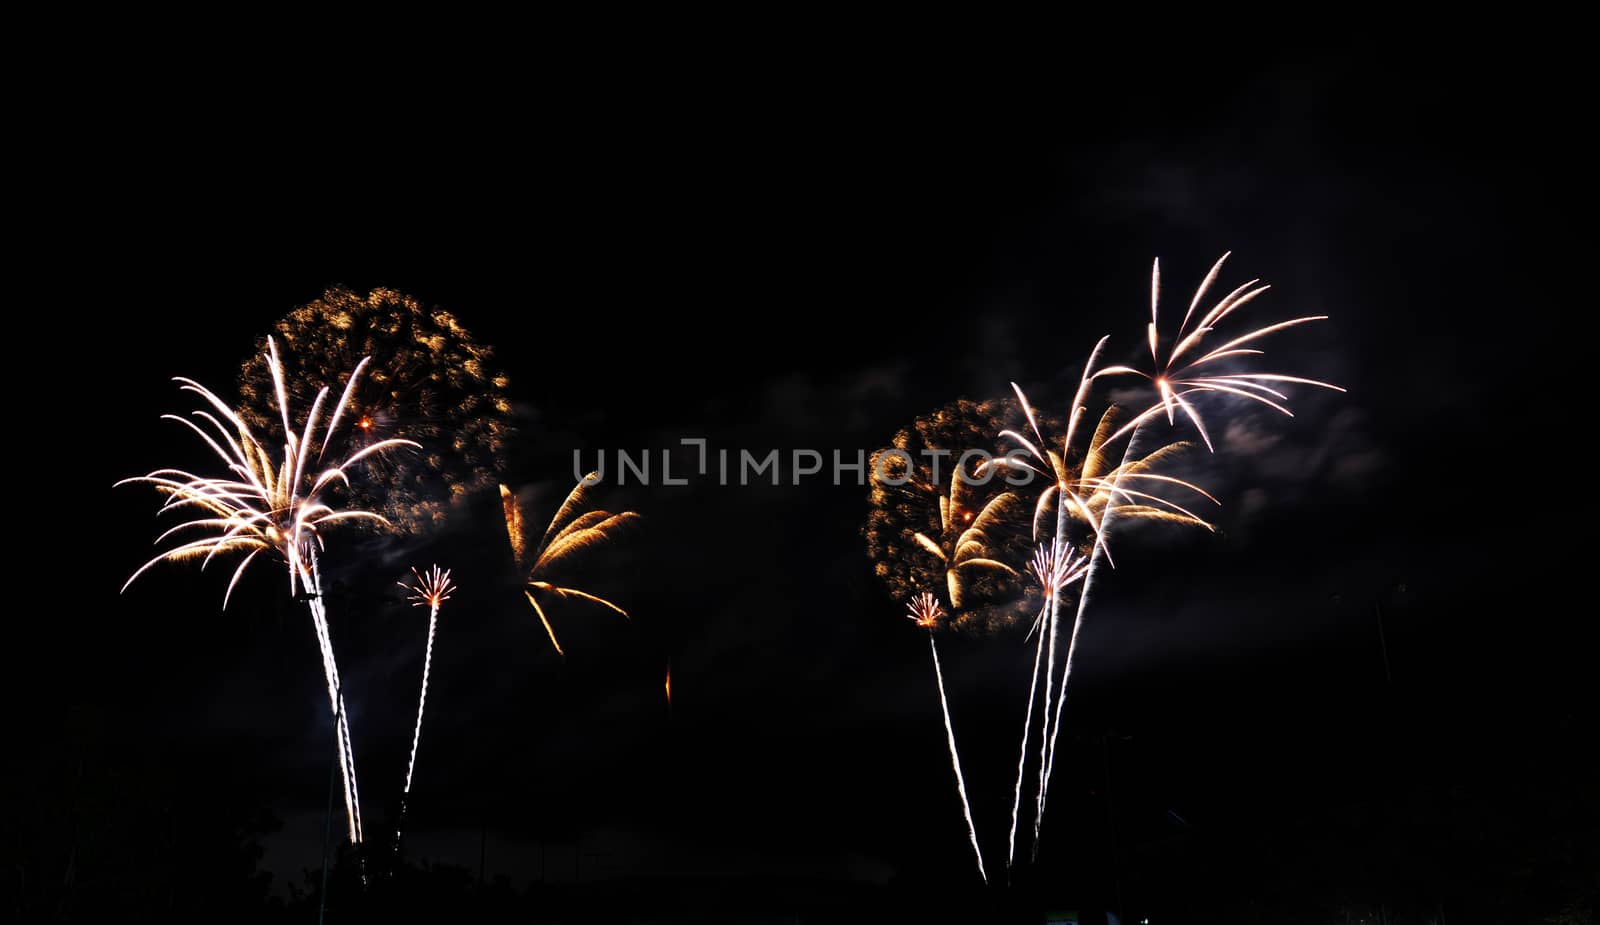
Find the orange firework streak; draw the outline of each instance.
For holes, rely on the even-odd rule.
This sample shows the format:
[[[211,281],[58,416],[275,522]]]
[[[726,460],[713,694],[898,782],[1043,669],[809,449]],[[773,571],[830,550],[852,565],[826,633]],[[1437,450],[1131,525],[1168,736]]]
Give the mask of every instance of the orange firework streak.
[[[581,550],[603,545],[619,530],[640,517],[636,512],[611,513],[600,509],[580,513],[587,502],[587,486],[598,479],[598,474],[591,473],[579,482],[568,495],[547,528],[537,547],[529,551],[523,529],[523,516],[514,494],[504,485],[500,486],[508,536],[515,565],[526,576],[524,594],[540,620],[558,654],[564,655],[552,623],[540,601],[540,595],[550,594],[560,598],[575,598],[598,604],[628,619],[627,612],[611,601],[578,589],[551,581],[551,574]]]

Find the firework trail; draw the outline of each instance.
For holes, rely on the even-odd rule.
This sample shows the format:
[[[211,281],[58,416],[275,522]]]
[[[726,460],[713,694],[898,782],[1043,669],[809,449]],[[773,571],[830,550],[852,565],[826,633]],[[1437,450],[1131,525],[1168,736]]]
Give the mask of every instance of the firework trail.
[[[588,486],[598,480],[598,473],[592,473],[579,481],[558,510],[537,546],[529,551],[523,531],[523,517],[515,497],[507,486],[500,485],[508,535],[515,565],[526,576],[524,594],[541,621],[557,653],[564,656],[552,623],[539,601],[539,595],[552,594],[559,598],[576,598],[598,604],[628,618],[626,611],[608,600],[572,587],[555,583],[551,578],[575,554],[585,549],[604,545],[618,531],[639,518],[636,512],[611,513],[600,509],[579,513],[587,503]]]
[[[398,585],[410,592],[408,598],[414,606],[429,608],[428,630],[417,715],[399,811],[394,840],[394,852],[397,856],[403,834],[404,818],[418,750],[431,666],[431,660],[438,616],[442,605],[457,588],[450,582],[450,570],[441,570],[435,563],[427,573],[420,573],[413,567],[414,584],[399,580]]]
[[[931,593],[923,593],[908,603],[907,617],[919,626],[928,629],[931,652],[949,749],[964,816],[980,876],[986,884],[987,877],[982,854],[976,835],[952,724],[933,631],[943,613],[942,607]]]
[[[313,558],[314,589],[309,592],[308,606],[312,613],[314,630],[317,634],[326,681],[330,694],[330,707],[335,719],[335,729],[343,786],[352,843],[360,844],[364,839],[358,785],[347,711],[332,645],[327,614],[321,601],[320,578],[316,576],[316,564]]]
[[[389,438],[403,436],[422,445],[416,454],[368,457],[362,462],[370,478],[352,487],[351,504],[383,514],[396,532],[422,536],[442,525],[453,503],[492,486],[499,480],[513,430],[507,378],[493,368],[493,351],[472,336],[449,311],[429,307],[396,290],[377,288],[364,295],[337,286],[276,322],[272,334],[285,350],[287,391],[296,409],[309,408],[316,384],[338,384],[367,355],[382,359],[347,391],[344,411],[350,425],[333,436],[329,450],[349,454]],[[278,418],[276,377],[259,356],[253,356],[240,370],[240,418],[260,430]]]
[[[428,573],[420,573],[413,567],[414,585],[402,581],[396,583],[412,593],[408,597],[415,606],[429,608],[429,623],[417,717],[403,793],[408,794],[411,786],[428,688],[432,652],[438,616],[441,606],[457,588],[450,581],[450,569],[442,570],[435,564]]]
[[[179,377],[180,389],[198,395],[206,406],[186,417],[162,415],[189,428],[215,453],[227,475],[206,477],[175,469],[161,469],[116,484],[150,484],[167,497],[158,513],[176,512],[190,517],[159,535],[157,544],[181,534],[199,532],[206,534],[177,543],[134,570],[122,590],[159,562],[200,560],[202,569],[220,555],[243,554],[224,592],[224,609],[247,567],[264,552],[281,557],[287,565],[290,595],[307,600],[323,664],[344,782],[350,840],[361,843],[362,832],[352,744],[322,591],[318,557],[324,530],[340,524],[367,522],[386,525],[386,518],[367,510],[333,507],[332,492],[350,486],[349,470],[388,451],[418,444],[397,438],[375,441],[348,455],[329,453],[368,359],[357,362],[325,426],[322,417],[329,388],[317,390],[298,436],[291,422],[288,391],[275,342],[268,337],[264,361],[270,377],[284,440],[282,454],[275,455],[259,440],[243,416],[197,382]]]
[[[1050,602],[1072,583],[1082,578],[1087,568],[1083,560],[1057,537],[1049,545],[1041,544],[1036,551],[1029,567],[1029,572],[1035,579],[1045,600],[1030,632],[1038,636],[1024,723],[1024,734],[1020,750],[1008,843],[1008,869],[1014,861],[1022,789],[1032,725],[1033,704],[1036,698],[1046,635],[1043,624],[1050,607]]]

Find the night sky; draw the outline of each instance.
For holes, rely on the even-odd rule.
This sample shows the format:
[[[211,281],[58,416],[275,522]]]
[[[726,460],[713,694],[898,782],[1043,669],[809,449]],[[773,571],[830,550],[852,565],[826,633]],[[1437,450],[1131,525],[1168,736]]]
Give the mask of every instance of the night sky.
[[[687,437],[729,450],[873,450],[917,416],[957,398],[1002,397],[1015,380],[1043,407],[1065,409],[1087,350],[1106,332],[1119,360],[1140,350],[1153,256],[1179,309],[1219,253],[1233,251],[1223,290],[1256,275],[1273,284],[1254,317],[1333,316],[1271,342],[1275,366],[1344,384],[1347,395],[1297,390],[1292,421],[1248,414],[1186,472],[1223,499],[1216,535],[1173,528],[1130,534],[1087,616],[1041,855],[1006,888],[979,889],[956,799],[924,640],[872,574],[862,537],[867,488],[813,477],[797,485],[603,486],[600,504],[642,513],[642,525],[583,569],[584,585],[625,605],[634,620],[570,604],[551,609],[568,655],[558,658],[518,591],[494,496],[476,498],[427,541],[332,539],[325,561],[370,833],[384,832],[403,776],[426,624],[392,585],[412,564],[452,566],[463,589],[441,620],[401,878],[462,916],[612,921],[928,920],[986,904],[1029,922],[1047,908],[1124,909],[1125,921],[1378,921],[1557,921],[1600,896],[1600,801],[1586,767],[1596,740],[1592,624],[1571,592],[1584,461],[1575,439],[1563,369],[1588,365],[1569,295],[1577,214],[1558,78],[1349,50],[1207,64],[1180,58],[1133,79],[1084,63],[1030,79],[1030,95],[887,82],[874,90],[786,81],[740,89],[728,75],[550,86],[492,117],[437,95],[407,103],[369,83],[300,115],[251,97],[236,115],[203,115],[169,82],[153,109],[114,87],[95,117],[127,153],[95,159],[48,228],[65,252],[47,303],[63,377],[24,390],[50,423],[23,458],[63,442],[75,488],[50,488],[53,451],[25,463],[24,503],[55,519],[12,580],[35,589],[8,622],[15,699],[6,774],[6,902],[25,920],[251,909],[308,922],[320,863],[332,737],[310,621],[275,567],[259,568],[220,611],[228,570],[166,566],[117,594],[158,533],[153,491],[111,483],[165,465],[202,465],[202,446],[158,415],[192,407],[169,377],[190,376],[228,396],[257,336],[328,286],[391,287],[454,312],[510,375],[520,431],[507,475],[547,518],[573,481],[573,452],[668,450],[688,469]],[[1031,648],[1010,634],[940,639],[957,734],[991,873],[1001,862]],[[384,900],[345,890],[331,920],[354,921]]]

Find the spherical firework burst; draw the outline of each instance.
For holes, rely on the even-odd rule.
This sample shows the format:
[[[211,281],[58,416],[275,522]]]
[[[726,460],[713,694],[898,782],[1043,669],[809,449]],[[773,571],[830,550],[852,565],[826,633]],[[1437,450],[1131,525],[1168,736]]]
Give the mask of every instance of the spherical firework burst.
[[[931,588],[941,589],[945,613],[940,624],[963,629],[993,628],[1014,619],[1024,583],[1015,566],[1026,559],[1028,544],[1027,511],[1039,485],[1010,485],[1000,472],[982,464],[987,455],[996,452],[1007,414],[1019,411],[1014,402],[959,400],[917,420],[896,434],[890,447],[875,454],[870,465],[870,511],[863,532],[874,569],[896,600],[908,604]],[[962,457],[969,451],[981,451],[985,456]]]
[[[354,488],[354,501],[363,507],[383,513],[397,530],[418,535],[440,525],[451,503],[496,483],[503,466],[512,424],[506,377],[493,369],[490,347],[476,342],[452,314],[391,289],[376,288],[365,296],[338,286],[279,320],[271,333],[285,345],[292,402],[306,408],[312,396],[299,392],[326,383],[337,389],[362,357],[373,358],[351,396],[350,424],[341,437],[348,445],[338,448],[347,455],[373,443],[397,437],[421,443],[420,453],[366,458],[372,477]],[[254,428],[275,417],[272,380],[260,356],[254,356],[240,371],[241,416]]]

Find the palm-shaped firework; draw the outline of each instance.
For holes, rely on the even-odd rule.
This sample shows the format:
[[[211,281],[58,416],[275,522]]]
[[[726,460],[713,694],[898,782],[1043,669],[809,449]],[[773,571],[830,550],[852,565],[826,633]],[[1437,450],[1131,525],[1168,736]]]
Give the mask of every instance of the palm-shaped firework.
[[[1000,525],[1007,510],[1018,502],[1016,496],[1008,491],[994,496],[974,511],[965,503],[971,492],[967,479],[959,476],[951,480],[948,493],[939,495],[940,529],[937,540],[921,530],[912,535],[917,543],[944,566],[947,592],[953,609],[960,609],[964,605],[966,578],[972,569],[993,569],[1016,577],[1016,569],[990,556],[988,533]]]
[[[1061,441],[1060,457],[1047,448],[1031,408],[1027,412],[1037,445],[1013,431],[1006,435],[1026,448],[1037,470],[1054,476],[1057,505],[1055,541],[1070,541],[1071,522],[1079,519],[1087,528],[1088,560],[1059,680],[1054,683],[1061,594],[1049,598],[1045,708],[1035,822],[1035,848],[1043,817],[1066,694],[1093,580],[1100,560],[1112,561],[1108,541],[1112,521],[1123,516],[1186,523],[1211,528],[1207,521],[1160,493],[1175,489],[1199,494],[1215,504],[1216,499],[1191,483],[1148,470],[1180,447],[1170,444],[1140,458],[1134,449],[1142,426],[1163,412],[1174,425],[1179,411],[1193,424],[1209,449],[1213,447],[1205,422],[1190,396],[1207,392],[1245,398],[1288,415],[1287,395],[1278,389],[1298,383],[1342,392],[1341,388],[1321,381],[1271,372],[1219,372],[1221,361],[1258,357],[1264,352],[1250,345],[1276,332],[1327,317],[1308,316],[1259,327],[1202,353],[1202,345],[1225,319],[1266,290],[1254,280],[1226,295],[1190,329],[1189,323],[1221,269],[1226,253],[1212,268],[1195,293],[1169,351],[1163,357],[1158,325],[1159,261],[1153,267],[1151,289],[1151,317],[1146,334],[1154,366],[1149,373],[1126,366],[1097,366],[1108,337],[1100,339],[1086,361]],[[1078,471],[1060,461],[1071,458],[1093,384],[1102,377],[1133,375],[1147,379],[1155,389],[1151,404],[1118,427],[1111,409],[1101,418]],[[1118,465],[1110,466],[1110,445],[1127,436]],[[1035,517],[1036,528],[1046,501],[1042,498]],[[1053,713],[1050,688],[1056,688]]]
[[[598,474],[590,473],[573,488],[547,527],[537,546],[528,549],[521,510],[514,494],[505,485],[501,486],[502,501],[514,562],[525,579],[524,594],[541,621],[557,653],[564,655],[552,623],[540,601],[543,595],[584,600],[601,605],[627,618],[626,610],[608,600],[556,581],[556,573],[577,553],[605,544],[621,529],[640,517],[636,512],[611,513],[603,510],[582,511],[587,504],[588,486],[598,481]]]
[[[316,394],[298,436],[293,428],[282,367],[274,341],[268,338],[265,361],[271,376],[283,436],[282,453],[273,453],[238,414],[213,393],[190,379],[178,378],[182,390],[198,394],[210,408],[194,411],[191,418],[163,415],[188,427],[214,451],[227,474],[207,477],[176,469],[163,469],[116,484],[149,483],[168,496],[159,512],[189,515],[188,519],[161,534],[157,543],[190,531],[207,534],[178,543],[136,569],[123,589],[158,562],[200,559],[203,568],[220,555],[243,553],[224,594],[224,608],[247,567],[263,553],[280,556],[287,565],[291,596],[302,593],[310,609],[322,659],[339,748],[350,838],[358,844],[362,839],[359,797],[349,727],[323,599],[318,558],[324,530],[340,523],[362,521],[387,524],[382,516],[365,510],[335,507],[334,490],[349,487],[348,471],[368,458],[401,447],[416,447],[411,441],[396,438],[375,442],[344,458],[328,455],[367,360],[358,362],[325,425],[322,417],[330,390],[324,386]]]
[[[1188,442],[1169,443],[1135,460],[1124,457],[1113,465],[1115,456],[1108,446],[1118,424],[1125,415],[1118,405],[1107,406],[1081,455],[1073,445],[1074,433],[1065,432],[1059,452],[1042,434],[1036,413],[1019,386],[1012,386],[1026,414],[1033,440],[1014,430],[1001,431],[1001,438],[1019,443],[1027,457],[1008,456],[995,460],[996,467],[1022,467],[1048,481],[1036,502],[1033,517],[1033,537],[1037,541],[1044,518],[1053,505],[1068,519],[1081,522],[1096,536],[1106,511],[1115,504],[1118,517],[1183,523],[1211,530],[1212,526],[1200,516],[1161,493],[1177,487],[1217,504],[1213,496],[1192,482],[1150,471],[1190,448]]]
[[[412,745],[408,762],[394,840],[394,851],[398,854],[403,829],[405,813],[420,741],[420,734],[428,689],[432,655],[439,613],[442,605],[457,588],[450,580],[450,569],[441,570],[436,563],[426,572],[419,572],[413,567],[414,582],[401,581],[396,583],[409,592],[407,599],[416,607],[426,607],[429,612],[428,629],[418,707]]]
[[[1101,374],[1128,373],[1147,379],[1156,391],[1155,402],[1112,436],[1113,440],[1132,431],[1148,419],[1164,411],[1170,425],[1180,410],[1195,427],[1209,449],[1213,446],[1203,418],[1189,397],[1201,393],[1220,393],[1248,399],[1292,418],[1282,387],[1297,384],[1341,392],[1344,388],[1318,380],[1272,372],[1225,371],[1221,361],[1259,357],[1265,352],[1254,344],[1277,332],[1311,322],[1326,320],[1326,315],[1304,316],[1251,329],[1215,347],[1206,347],[1207,340],[1229,316],[1271,288],[1254,278],[1225,295],[1190,328],[1196,311],[1219,274],[1231,251],[1219,258],[1198,287],[1172,341],[1163,355],[1158,316],[1161,283],[1159,258],[1153,263],[1151,278],[1151,317],[1146,333],[1153,367],[1147,372],[1124,366],[1103,369]]]

